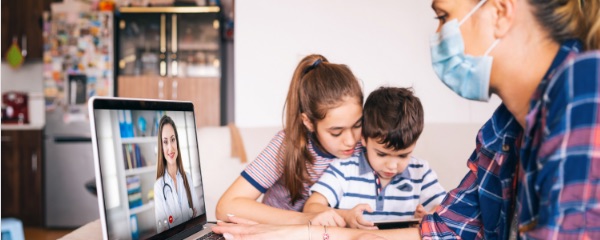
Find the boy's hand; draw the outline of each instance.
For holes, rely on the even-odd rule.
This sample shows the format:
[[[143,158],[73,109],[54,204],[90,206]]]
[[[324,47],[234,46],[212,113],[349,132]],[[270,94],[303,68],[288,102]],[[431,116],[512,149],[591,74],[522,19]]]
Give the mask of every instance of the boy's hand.
[[[419,204],[416,209],[415,212],[414,217],[417,218],[421,219],[426,215],[428,214],[424,207],[422,206],[424,205]]]
[[[367,204],[359,204],[354,207],[354,208],[346,210],[343,210],[343,217],[346,222],[348,227],[352,228],[365,229],[377,229],[372,222],[365,220],[363,216],[363,212],[365,211],[369,212],[373,212],[372,208]]]
[[[333,209],[330,209],[319,213],[314,214],[311,218],[310,217],[312,225],[323,225],[330,226],[345,227],[346,223],[342,217]]]

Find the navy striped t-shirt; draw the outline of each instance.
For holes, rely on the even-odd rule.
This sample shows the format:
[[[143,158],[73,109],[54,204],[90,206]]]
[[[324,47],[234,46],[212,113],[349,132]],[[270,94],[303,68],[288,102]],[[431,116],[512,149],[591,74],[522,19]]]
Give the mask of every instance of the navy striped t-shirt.
[[[361,203],[369,204],[374,211],[373,213],[364,212],[365,218],[370,221],[392,219],[407,219],[412,218],[418,205],[422,204],[427,211],[431,211],[436,206],[440,204],[446,194],[445,190],[438,182],[436,173],[431,169],[426,161],[411,157],[409,164],[403,172],[397,175],[377,195],[377,187],[374,172],[367,161],[363,152],[359,156],[333,162],[317,182],[311,188],[311,192],[318,192],[325,196],[330,206],[339,209],[350,209]]]

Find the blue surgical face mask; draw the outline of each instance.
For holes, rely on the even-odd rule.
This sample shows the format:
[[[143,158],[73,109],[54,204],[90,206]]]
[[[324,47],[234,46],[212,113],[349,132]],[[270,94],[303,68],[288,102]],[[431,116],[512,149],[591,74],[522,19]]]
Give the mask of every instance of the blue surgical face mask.
[[[443,25],[440,31],[432,36],[430,42],[432,66],[435,72],[442,82],[459,95],[467,99],[482,101],[489,101],[489,90],[490,76],[492,65],[492,57],[487,55],[494,48],[499,41],[499,38],[490,46],[483,56],[472,56],[464,53],[464,44],[459,27],[478,9],[487,1],[482,0],[459,22],[455,19],[447,22]]]

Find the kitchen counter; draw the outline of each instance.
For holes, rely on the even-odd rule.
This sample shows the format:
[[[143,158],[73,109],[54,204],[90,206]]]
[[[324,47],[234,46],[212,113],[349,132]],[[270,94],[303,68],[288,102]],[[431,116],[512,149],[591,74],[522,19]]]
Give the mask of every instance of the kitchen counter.
[[[42,123],[22,124],[6,124],[2,123],[1,126],[1,130],[41,130],[44,128],[44,124]]]

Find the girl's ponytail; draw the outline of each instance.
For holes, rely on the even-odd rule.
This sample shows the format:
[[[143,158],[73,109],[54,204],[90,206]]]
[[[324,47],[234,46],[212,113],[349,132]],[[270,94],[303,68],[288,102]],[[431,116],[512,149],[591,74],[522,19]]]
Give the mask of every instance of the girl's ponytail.
[[[295,70],[292,79],[287,96],[286,102],[284,108],[284,130],[285,134],[283,148],[280,149],[279,154],[284,160],[283,178],[285,186],[289,190],[292,205],[302,198],[303,183],[308,180],[307,167],[305,163],[308,161],[312,163],[314,160],[308,150],[308,131],[304,126],[301,119],[301,114],[303,113],[301,97],[302,82],[307,71],[317,61],[328,62],[326,58],[320,55],[309,55],[302,59]]]

